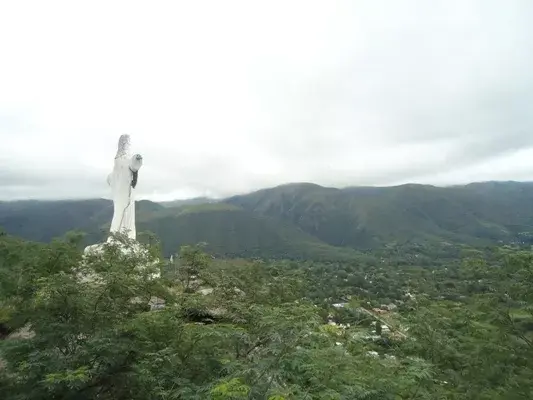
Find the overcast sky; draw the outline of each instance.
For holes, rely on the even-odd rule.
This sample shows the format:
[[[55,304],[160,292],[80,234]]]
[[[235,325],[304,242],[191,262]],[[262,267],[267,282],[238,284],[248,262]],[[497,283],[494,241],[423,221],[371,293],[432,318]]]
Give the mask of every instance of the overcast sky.
[[[143,154],[144,164],[139,174],[138,197],[160,200],[208,195],[220,197],[285,183],[307,181],[329,186],[382,185],[415,182],[441,185],[486,180],[533,180],[533,0],[447,0],[393,1],[389,0],[179,1],[3,1],[0,6],[0,199],[103,197],[110,195],[105,179],[111,170],[119,134],[131,133],[133,151]]]

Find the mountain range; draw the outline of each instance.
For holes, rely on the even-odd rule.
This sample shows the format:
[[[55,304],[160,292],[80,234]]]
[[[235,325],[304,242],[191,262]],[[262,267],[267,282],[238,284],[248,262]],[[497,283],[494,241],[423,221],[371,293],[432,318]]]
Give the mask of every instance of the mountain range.
[[[483,246],[496,243],[529,242],[533,236],[533,182],[506,182],[486,182],[446,187],[412,184],[389,187],[350,187],[342,189],[325,187],[310,183],[298,183],[279,186],[221,200],[203,198],[162,203],[157,203],[145,200],[138,201],[136,212],[138,232],[147,231],[154,233],[161,241],[165,255],[176,253],[180,245],[206,242],[208,251],[216,255],[247,257],[325,259],[351,259],[359,251],[380,248],[392,243],[451,243]],[[0,202],[0,226],[9,234],[37,241],[48,241],[74,229],[86,232],[86,243],[94,243],[105,238],[112,216],[112,201],[101,199],[85,200],[40,201],[36,200]]]

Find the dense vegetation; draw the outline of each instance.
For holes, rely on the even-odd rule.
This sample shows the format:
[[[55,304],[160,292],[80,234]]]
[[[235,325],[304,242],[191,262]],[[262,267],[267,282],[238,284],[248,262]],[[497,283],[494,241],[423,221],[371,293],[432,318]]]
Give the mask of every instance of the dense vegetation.
[[[533,243],[533,184],[513,182],[488,182],[445,188],[421,185],[406,185],[380,188],[368,187],[337,189],[310,184],[297,184],[285,185],[215,202],[203,198],[159,204],[141,200],[137,205],[137,223],[139,231],[151,231],[160,238],[165,255],[169,256],[180,246],[206,242],[208,251],[212,254],[229,257],[331,260],[343,261],[359,259],[361,252],[381,250],[385,245],[431,248],[462,244],[476,247],[504,243]],[[87,242],[94,243],[106,235],[112,212],[111,202],[99,200],[41,202],[37,201],[0,202],[0,224],[8,233],[27,239],[46,242],[71,230],[78,229],[88,233]]]
[[[272,399],[530,399],[533,395],[533,254],[513,247],[470,248],[465,246],[431,247],[390,245],[348,261],[258,261],[211,258],[198,246],[185,246],[172,264],[160,257],[161,247],[154,241],[141,252],[122,253],[117,245],[109,245],[103,254],[82,259],[80,236],[71,236],[48,244],[28,242],[5,235],[0,236],[0,322],[5,339],[0,342],[0,399]],[[123,246],[133,249],[131,241],[118,237]],[[161,309],[155,299],[164,299],[165,307]],[[154,271],[162,272],[160,279],[153,276]]]

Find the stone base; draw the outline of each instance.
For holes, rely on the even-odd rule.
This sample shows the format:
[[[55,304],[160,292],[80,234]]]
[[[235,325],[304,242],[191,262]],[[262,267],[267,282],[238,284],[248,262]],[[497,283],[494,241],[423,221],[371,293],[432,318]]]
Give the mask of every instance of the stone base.
[[[132,246],[128,247],[123,246],[120,242],[115,241],[111,236],[106,243],[100,243],[87,246],[84,250],[84,254],[100,254],[104,252],[105,245],[109,244],[113,244],[113,242],[117,243],[120,248],[124,254],[129,254],[133,249],[133,252],[141,252],[145,250],[136,242]]]
[[[87,246],[84,250],[84,256],[91,255],[96,255],[101,254],[104,252],[106,244],[111,243],[111,239],[109,239],[107,243],[100,243],[92,245]],[[128,247],[121,246],[119,243],[119,246],[123,254],[138,253],[145,253],[146,251],[141,245],[136,243],[132,246]],[[159,272],[152,275],[152,279],[161,277]]]
[[[84,250],[84,254],[86,255],[93,254],[98,254],[103,253],[104,247],[104,245],[102,244],[93,244],[95,245],[91,245],[87,246]]]

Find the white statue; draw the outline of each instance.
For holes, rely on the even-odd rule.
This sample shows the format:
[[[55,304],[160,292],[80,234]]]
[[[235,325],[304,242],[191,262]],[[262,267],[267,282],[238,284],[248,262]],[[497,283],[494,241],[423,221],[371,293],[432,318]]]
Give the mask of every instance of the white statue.
[[[138,172],[142,164],[142,156],[138,154],[132,156],[130,152],[130,136],[125,134],[120,136],[117,153],[114,162],[114,167],[112,173],[108,175],[107,182],[111,186],[114,211],[110,231],[112,233],[125,233],[131,239],[136,239],[135,215],[135,200],[134,195],[138,177]]]
[[[111,224],[110,233],[120,233],[125,234],[131,239],[136,240],[135,211],[135,199],[134,195],[138,179],[138,172],[142,164],[142,156],[138,154],[130,155],[130,136],[126,134],[120,136],[118,144],[118,149],[115,157],[113,171],[108,175],[107,182],[111,188],[114,212]],[[102,248],[102,244],[95,244],[85,248],[85,253],[94,252],[99,252]],[[112,239],[110,235],[108,242]]]
[[[138,154],[130,155],[130,136],[126,134],[120,136],[118,144],[118,149],[115,157],[113,170],[106,180],[111,188],[114,212],[110,230],[110,234],[117,233],[126,234],[129,238],[135,241],[132,246],[121,247],[122,254],[139,255],[141,264],[145,260],[149,260],[147,265],[158,266],[159,260],[151,258],[148,250],[136,241],[135,212],[135,199],[134,194],[138,179],[138,172],[142,165],[142,156]],[[95,255],[102,254],[106,246],[105,244],[95,244],[85,248],[84,255]],[[87,281],[96,281],[98,274],[93,273],[88,275],[81,275],[80,279]],[[161,276],[158,270],[151,274],[151,278],[157,278]],[[107,240],[108,244],[113,244],[111,234]],[[161,302],[159,302],[156,308],[161,308]]]

